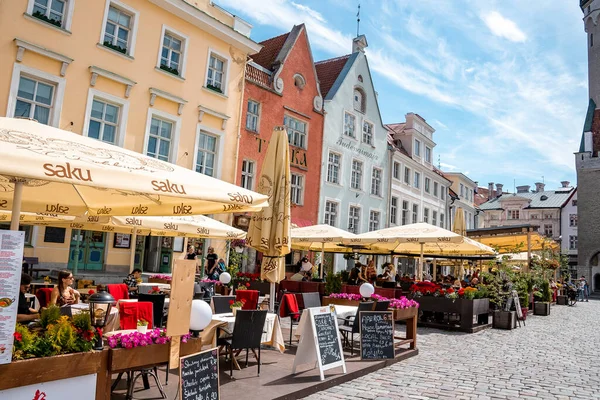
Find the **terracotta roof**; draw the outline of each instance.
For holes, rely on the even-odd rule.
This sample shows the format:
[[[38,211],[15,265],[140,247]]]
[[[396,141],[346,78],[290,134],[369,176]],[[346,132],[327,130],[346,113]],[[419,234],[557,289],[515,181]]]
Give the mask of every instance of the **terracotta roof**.
[[[326,98],[328,94],[347,62],[351,55],[351,54],[317,62],[315,65],[316,70],[320,84],[320,88],[323,98]]]
[[[246,79],[256,84],[264,87],[270,90],[271,86],[271,80],[270,75],[263,71],[250,64],[246,64]]]
[[[271,38],[259,43],[264,46],[259,53],[250,56],[254,62],[263,67],[267,69],[271,70],[274,62],[281,50],[284,44],[288,37],[289,33],[290,32]]]
[[[391,146],[394,150],[399,152],[410,158],[410,155],[402,145],[403,144],[399,141],[398,140],[399,145],[400,146],[396,145],[396,142],[393,137],[393,134],[388,129],[387,141],[389,146]],[[387,125],[383,125],[386,127],[387,129]]]
[[[386,128],[394,133],[402,133],[406,124],[407,123],[395,123],[391,124],[385,124],[385,126]]]
[[[449,188],[448,187],[449,195],[453,198],[454,198],[458,199],[459,197],[453,189]]]

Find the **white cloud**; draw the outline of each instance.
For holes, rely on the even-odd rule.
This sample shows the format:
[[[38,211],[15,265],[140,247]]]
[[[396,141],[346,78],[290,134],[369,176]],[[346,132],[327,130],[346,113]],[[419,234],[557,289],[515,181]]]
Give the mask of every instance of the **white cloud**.
[[[524,32],[511,20],[504,17],[497,11],[493,11],[481,16],[484,22],[494,35],[507,39],[514,42],[524,42],[527,38]]]
[[[444,171],[453,172],[458,170],[458,167],[454,165],[449,164],[441,162],[440,161],[440,165]]]
[[[448,128],[449,127],[437,119],[433,119],[432,122],[432,123],[434,127],[438,127],[438,129],[443,129],[447,130]]]

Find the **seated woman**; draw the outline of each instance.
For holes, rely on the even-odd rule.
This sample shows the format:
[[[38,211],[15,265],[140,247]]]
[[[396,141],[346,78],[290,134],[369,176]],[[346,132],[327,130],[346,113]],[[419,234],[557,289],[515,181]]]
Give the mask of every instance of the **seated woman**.
[[[59,271],[58,278],[58,285],[52,290],[51,296],[50,305],[56,305],[60,307],[65,305],[78,304],[80,297],[80,293],[76,290],[69,286],[74,283],[74,278],[71,272],[67,270]]]
[[[385,263],[383,266],[384,273],[383,271],[382,279],[389,282],[395,282],[396,277],[394,265],[391,263]]]
[[[374,259],[370,259],[367,266],[366,271],[366,277],[369,281],[373,283],[375,282],[377,278],[377,274]]]
[[[357,267],[361,264],[355,264],[353,268],[351,270],[349,274],[348,282],[346,282],[350,285],[357,285],[360,271],[359,267]]]

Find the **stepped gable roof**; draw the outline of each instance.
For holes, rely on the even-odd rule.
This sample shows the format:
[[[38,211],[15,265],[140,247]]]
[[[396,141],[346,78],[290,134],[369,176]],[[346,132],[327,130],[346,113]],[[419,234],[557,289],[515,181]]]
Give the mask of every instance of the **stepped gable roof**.
[[[315,66],[320,84],[320,89],[324,99],[329,99],[333,97],[334,91],[329,97],[329,93],[336,82],[341,77],[339,85],[346,74],[341,74],[349,59],[357,53],[354,53],[331,59],[320,61],[315,63]]]

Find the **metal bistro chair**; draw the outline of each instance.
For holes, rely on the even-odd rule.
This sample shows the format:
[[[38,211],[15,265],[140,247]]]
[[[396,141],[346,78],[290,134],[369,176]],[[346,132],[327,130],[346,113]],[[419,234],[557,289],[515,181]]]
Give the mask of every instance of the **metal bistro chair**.
[[[140,293],[138,296],[138,302],[151,302],[153,306],[153,326],[160,328],[163,326],[164,314],[164,309],[166,294],[146,294]]]
[[[298,325],[301,316],[301,312],[298,307],[297,301],[294,293],[284,293],[276,309],[276,314],[281,318],[285,318],[289,317],[290,319],[289,344],[292,345],[293,335],[293,328]],[[295,308],[296,311],[294,311],[294,306]]]
[[[262,336],[267,314],[267,310],[239,310],[236,314],[234,328],[231,337],[218,339],[218,346],[224,346],[229,350],[230,364],[230,377],[233,377],[234,354],[234,350],[246,350],[246,368],[248,365],[249,348],[250,350],[258,349],[256,356],[258,364],[258,375],[260,375],[261,353],[260,349]]]
[[[229,303],[231,300],[235,301],[236,297],[234,296],[213,296],[212,298],[214,309],[214,313],[217,314],[232,313],[231,308]]]
[[[375,302],[373,311],[387,311],[389,307],[390,301],[377,301],[379,302]]]
[[[340,325],[339,329],[344,339],[344,344],[346,345],[350,344],[351,355],[353,356],[354,346],[354,335],[360,332],[360,321],[359,316],[361,311],[372,311],[374,306],[374,302],[360,302],[355,316],[351,316],[344,320],[344,325]],[[348,337],[348,336],[350,336],[350,342]]]
[[[304,304],[304,308],[322,307],[321,306],[321,302],[320,293],[318,292],[310,292],[306,293],[302,293],[302,296]]]

